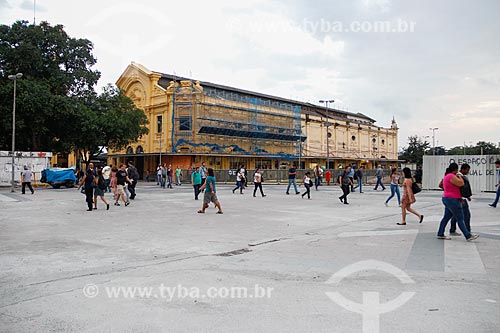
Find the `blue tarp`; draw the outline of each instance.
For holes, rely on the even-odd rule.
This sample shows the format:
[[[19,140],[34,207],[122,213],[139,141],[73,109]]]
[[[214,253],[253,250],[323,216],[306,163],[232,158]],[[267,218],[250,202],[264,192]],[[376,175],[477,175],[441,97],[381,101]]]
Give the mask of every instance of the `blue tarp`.
[[[74,182],[74,181],[76,181],[75,173],[74,175],[75,170],[68,168],[53,168],[51,169],[46,169],[42,170],[42,179],[43,179],[48,183],[53,183],[62,182],[70,180]]]

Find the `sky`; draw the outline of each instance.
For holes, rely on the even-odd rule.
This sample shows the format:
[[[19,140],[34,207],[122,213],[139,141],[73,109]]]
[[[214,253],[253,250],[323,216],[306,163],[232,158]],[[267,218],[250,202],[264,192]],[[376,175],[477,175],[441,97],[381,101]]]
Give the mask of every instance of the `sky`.
[[[334,99],[333,107],[351,112],[360,112],[377,120],[377,126],[389,127],[394,116],[399,126],[399,147],[405,146],[409,135],[418,135],[432,144],[432,128],[439,128],[435,132],[435,144],[449,148],[485,140],[500,145],[500,1],[496,0],[397,0],[254,0],[132,1],[80,1],[36,0],[36,22],[47,21],[53,24],[62,24],[69,35],[76,38],[86,38],[92,41],[97,62],[96,68],[102,73],[98,89],[108,83],[115,83],[128,64],[135,61],[154,71],[168,73],[317,104],[319,100]],[[0,0],[0,23],[9,25],[18,19],[33,22],[34,0]]]

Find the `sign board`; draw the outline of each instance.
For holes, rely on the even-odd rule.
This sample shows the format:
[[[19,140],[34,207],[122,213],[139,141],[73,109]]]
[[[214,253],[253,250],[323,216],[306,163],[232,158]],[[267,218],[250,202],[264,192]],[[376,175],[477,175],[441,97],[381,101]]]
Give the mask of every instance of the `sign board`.
[[[493,192],[497,190],[495,186],[498,180],[494,162],[500,158],[500,155],[444,155],[436,156],[424,155],[423,162],[423,181],[422,185],[423,189],[439,189],[438,185],[445,173],[445,171],[449,164],[455,162],[460,166],[465,163],[469,164],[471,168],[468,178],[470,182],[473,193],[489,191]]]

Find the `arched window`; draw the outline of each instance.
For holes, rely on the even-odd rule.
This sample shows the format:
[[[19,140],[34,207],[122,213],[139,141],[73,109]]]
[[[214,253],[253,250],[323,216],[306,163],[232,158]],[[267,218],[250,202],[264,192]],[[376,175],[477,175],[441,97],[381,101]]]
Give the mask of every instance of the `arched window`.
[[[133,153],[133,148],[130,146],[129,146],[126,151],[126,154],[133,154],[134,152]]]
[[[142,146],[138,146],[136,149],[136,154],[143,154],[144,152],[143,148]]]

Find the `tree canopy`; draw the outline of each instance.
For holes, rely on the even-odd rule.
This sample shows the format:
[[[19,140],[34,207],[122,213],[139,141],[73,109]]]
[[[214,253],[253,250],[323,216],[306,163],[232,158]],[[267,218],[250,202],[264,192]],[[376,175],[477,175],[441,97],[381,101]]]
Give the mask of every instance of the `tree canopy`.
[[[0,105],[0,126],[3,134],[0,138],[0,149],[11,150],[13,84],[7,75],[23,73],[23,77],[17,80],[16,115],[16,150],[38,150],[58,152],[82,151],[91,152],[96,151],[96,147],[108,146],[118,150],[147,133],[147,119],[143,112],[135,107],[132,101],[116,88],[108,86],[101,94],[97,94],[94,89],[100,77],[99,71],[93,69],[96,59],[93,54],[93,45],[89,40],[73,38],[67,35],[62,25],[51,26],[48,22],[42,22],[38,25],[31,25],[26,21],[17,21],[12,26],[0,25],[0,99],[5,102]]]
[[[425,140],[424,141],[416,135],[408,137],[408,146],[404,147],[402,152],[399,157],[400,159],[405,160],[409,163],[413,163],[422,164],[423,158],[423,154],[424,156],[426,150],[430,148],[430,143]]]

